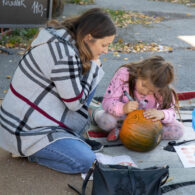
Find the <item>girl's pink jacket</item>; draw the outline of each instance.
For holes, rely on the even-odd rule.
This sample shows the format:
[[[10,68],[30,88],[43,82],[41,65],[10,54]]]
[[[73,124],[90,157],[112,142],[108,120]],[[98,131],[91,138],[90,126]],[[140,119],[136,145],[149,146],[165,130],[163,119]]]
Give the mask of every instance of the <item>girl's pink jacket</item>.
[[[111,81],[106,91],[102,104],[104,110],[113,115],[119,117],[123,116],[125,114],[123,110],[123,105],[130,100],[124,95],[124,93],[125,89],[129,94],[129,86],[128,82],[129,78],[129,73],[128,68],[124,67],[123,67],[119,69],[118,69]],[[145,109],[154,108],[159,109],[159,103],[158,103],[153,95],[148,95],[144,96],[140,94],[135,90],[134,93],[136,101],[138,101],[140,105],[143,105],[143,102],[146,102],[143,108],[143,106],[139,109]],[[173,106],[168,109],[164,109],[162,110],[164,113],[165,117],[162,121],[162,123],[166,124],[167,123],[171,123],[176,117],[176,113]]]

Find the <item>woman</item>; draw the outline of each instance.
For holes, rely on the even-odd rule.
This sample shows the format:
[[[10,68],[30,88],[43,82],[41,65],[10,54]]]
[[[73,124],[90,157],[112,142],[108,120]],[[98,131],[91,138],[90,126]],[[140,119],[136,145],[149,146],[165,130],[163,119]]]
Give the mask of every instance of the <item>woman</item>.
[[[16,155],[28,157],[29,161],[38,163],[61,172],[68,173],[78,173],[87,171],[95,159],[95,155],[91,148],[81,137],[89,125],[87,101],[101,79],[104,73],[99,58],[102,53],[107,53],[109,44],[113,41],[116,33],[115,27],[109,16],[100,9],[95,8],[87,11],[79,17],[68,19],[60,23],[54,20],[49,22],[47,28],[41,30],[35,40],[32,42],[31,47],[22,58],[16,70],[8,92],[2,103],[0,114],[0,146],[6,150]]]

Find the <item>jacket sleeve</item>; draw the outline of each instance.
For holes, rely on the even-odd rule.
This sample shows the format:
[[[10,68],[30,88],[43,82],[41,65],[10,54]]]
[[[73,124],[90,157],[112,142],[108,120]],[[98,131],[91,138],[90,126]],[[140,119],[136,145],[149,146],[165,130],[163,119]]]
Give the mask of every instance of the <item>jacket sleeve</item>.
[[[128,85],[127,82],[129,78],[129,73],[125,67],[122,67],[116,72],[109,85],[105,93],[104,98],[102,104],[104,110],[111,114],[115,116],[121,116],[125,114],[123,110],[124,102],[122,102],[123,92],[126,84],[127,85]]]
[[[165,124],[170,123],[174,120],[176,119],[176,114],[175,109],[173,104],[175,104],[175,100],[174,96],[172,96],[173,100],[173,103],[170,108],[166,109],[162,109],[163,112],[165,117],[164,118],[164,119],[160,121]]]
[[[91,67],[88,73],[84,75],[82,75],[82,65],[80,60],[78,56],[76,54],[74,55],[67,55],[65,56],[61,59],[57,61],[51,71],[51,79],[54,83],[58,93],[60,97],[69,109],[73,111],[76,111],[80,109],[86,101],[87,98],[91,90],[93,90],[97,84],[99,78],[101,73],[103,72],[102,68],[97,65],[94,61],[91,61]]]
[[[175,109],[174,108],[170,108],[168,109],[164,109],[162,110],[164,114],[164,116],[165,116],[163,120],[161,120],[163,124],[164,122],[164,124],[171,123],[174,119],[175,121],[176,116]]]

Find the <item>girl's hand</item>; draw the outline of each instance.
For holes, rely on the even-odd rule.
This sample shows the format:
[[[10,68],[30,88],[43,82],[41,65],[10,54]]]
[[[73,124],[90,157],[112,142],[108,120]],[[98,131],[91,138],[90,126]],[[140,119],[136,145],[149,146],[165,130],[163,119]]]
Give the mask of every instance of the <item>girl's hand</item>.
[[[160,110],[153,109],[149,109],[147,110],[143,113],[145,118],[150,119],[152,119],[152,121],[155,121],[164,119],[164,112]]]
[[[127,102],[125,105],[124,103],[123,110],[126,115],[127,114],[133,111],[138,109],[139,105],[137,101],[131,101]]]

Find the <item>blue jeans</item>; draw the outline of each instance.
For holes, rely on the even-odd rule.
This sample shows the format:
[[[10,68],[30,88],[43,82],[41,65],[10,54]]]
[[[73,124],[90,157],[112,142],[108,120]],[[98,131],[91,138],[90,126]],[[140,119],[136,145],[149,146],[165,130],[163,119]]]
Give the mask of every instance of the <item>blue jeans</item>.
[[[32,155],[27,158],[31,162],[35,162],[39,164],[55,170],[60,172],[72,174],[79,173],[86,173],[89,169],[94,161],[96,157],[94,153],[88,145],[79,140],[68,138],[64,138],[66,139],[61,139],[54,142],[39,151]]]

